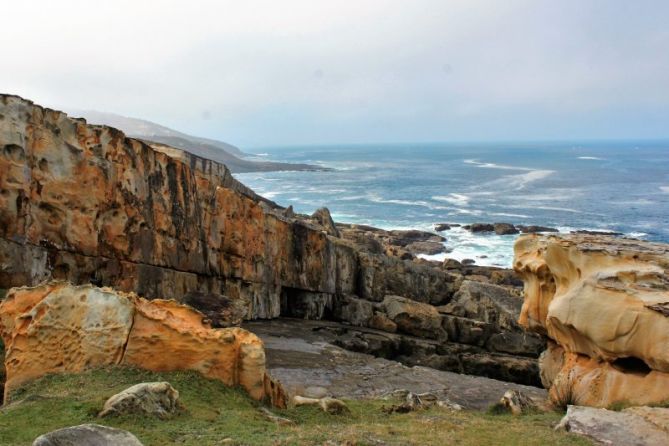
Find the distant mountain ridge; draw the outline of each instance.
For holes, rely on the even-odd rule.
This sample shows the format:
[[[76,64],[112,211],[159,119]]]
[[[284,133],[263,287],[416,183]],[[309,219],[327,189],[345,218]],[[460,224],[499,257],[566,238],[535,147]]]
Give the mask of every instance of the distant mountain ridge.
[[[190,135],[147,120],[128,117],[108,112],[103,112],[92,110],[76,110],[68,110],[69,115],[73,117],[82,117],[92,124],[101,124],[120,129],[130,137],[143,140],[149,143],[158,143],[186,151],[201,157],[225,164],[234,173],[261,171],[275,171],[282,170],[301,171],[324,170],[320,167],[306,164],[296,164],[265,161],[253,161],[242,158],[247,155],[237,147],[228,143],[212,139]]]

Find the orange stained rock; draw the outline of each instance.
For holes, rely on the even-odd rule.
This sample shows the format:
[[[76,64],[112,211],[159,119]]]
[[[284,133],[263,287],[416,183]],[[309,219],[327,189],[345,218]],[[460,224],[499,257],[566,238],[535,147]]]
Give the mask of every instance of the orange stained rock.
[[[555,342],[541,359],[541,377],[556,402],[568,395],[576,399],[577,403],[603,407],[616,402],[658,403],[669,399],[669,245],[596,235],[573,235],[553,236],[529,235],[520,237],[515,245],[514,268],[525,281],[525,298],[519,322],[527,329],[544,333]]]
[[[239,385],[248,391],[251,397],[257,400],[266,399],[283,408],[286,400],[282,387],[266,374],[264,347],[261,340],[253,334],[240,328],[213,329],[203,321],[204,316],[190,307],[166,300],[149,301],[130,293],[121,293],[108,288],[98,288],[91,285],[73,286],[64,282],[52,282],[40,286],[11,289],[0,306],[0,331],[6,347],[5,363],[7,372],[5,397],[26,382],[49,373],[77,372],[106,365],[130,365],[154,371],[194,370],[210,378],[219,380],[228,385]]]

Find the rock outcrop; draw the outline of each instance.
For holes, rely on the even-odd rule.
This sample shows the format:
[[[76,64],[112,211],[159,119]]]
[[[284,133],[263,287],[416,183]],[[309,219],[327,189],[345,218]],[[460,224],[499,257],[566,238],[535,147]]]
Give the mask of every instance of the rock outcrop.
[[[388,231],[364,226],[334,224],[328,211],[322,208],[311,217],[299,215],[255,194],[233,178],[226,166],[179,150],[157,149],[107,126],[95,126],[14,96],[0,95],[0,290],[18,286],[33,286],[51,279],[109,287],[149,298],[166,298],[194,306],[216,327],[235,325],[241,320],[285,317],[334,320],[361,327],[379,327],[393,338],[370,342],[369,353],[384,355],[388,352],[409,364],[430,364],[435,367],[527,383],[539,382],[535,338],[523,335],[522,328],[483,320],[487,310],[453,314],[437,309],[451,303],[466,279],[500,285],[475,291],[483,302],[500,291],[520,303],[513,277],[502,270],[460,265],[455,268],[417,259],[414,254],[428,249],[442,250],[444,238],[430,231]],[[429,330],[412,331],[402,328],[388,315],[383,302],[390,295],[431,306]],[[180,333],[164,323],[159,310],[142,304],[133,307],[137,333],[147,327],[143,346],[151,342],[149,328],[164,330],[165,339],[178,339]],[[485,343],[476,338],[477,333],[485,333]],[[392,350],[372,346],[393,344]],[[435,310],[440,314],[441,326],[436,323]],[[468,305],[478,305],[476,296]]]
[[[123,430],[95,424],[84,424],[57,430],[40,436],[33,441],[33,446],[63,446],[67,445],[88,446],[142,446],[142,443],[131,433]]]
[[[541,378],[555,403],[606,407],[614,403],[647,404],[669,401],[669,245],[606,236],[581,234],[565,236],[523,236],[516,242],[514,266],[525,282],[525,298],[519,323],[531,330],[546,334],[552,341],[541,359]]]
[[[105,403],[102,410],[98,415],[100,417],[131,414],[142,414],[154,416],[161,419],[166,419],[177,412],[180,406],[179,399],[179,392],[175,389],[167,382],[151,382],[137,384],[126,389],[110,397]]]
[[[598,444],[619,446],[664,446],[669,444],[669,409],[665,408],[637,407],[628,408],[619,412],[610,410],[576,406],[569,406],[566,414],[558,426],[572,433],[586,437],[594,441]]]
[[[285,396],[280,386],[267,375],[265,368],[265,356],[262,341],[255,335],[240,328],[213,329],[203,321],[204,316],[191,308],[168,300],[148,301],[131,293],[116,292],[108,288],[98,288],[91,285],[72,286],[62,281],[38,286],[11,289],[0,306],[0,332],[6,348],[5,362],[7,378],[5,385],[5,397],[23,384],[48,373],[79,372],[90,368],[108,365],[127,365],[155,371],[193,370],[231,386],[240,385],[256,400],[269,399],[274,405],[285,406]]]

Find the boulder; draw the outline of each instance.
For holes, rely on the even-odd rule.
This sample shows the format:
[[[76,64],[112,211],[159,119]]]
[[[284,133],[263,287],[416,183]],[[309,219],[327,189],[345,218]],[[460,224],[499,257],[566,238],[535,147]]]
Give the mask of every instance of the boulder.
[[[446,252],[449,250],[441,242],[433,241],[421,241],[419,242],[413,242],[409,244],[405,247],[410,253],[415,254],[421,254],[434,255]]]
[[[557,427],[590,439],[598,444],[628,446],[664,446],[669,444],[669,409],[665,408],[633,407],[619,412],[603,409],[570,405],[565,416]]]
[[[519,230],[512,224],[508,223],[494,223],[493,228],[494,226],[494,231],[497,235],[501,235],[518,234]]]
[[[388,317],[397,325],[399,331],[416,336],[436,339],[442,336],[443,332],[441,327],[442,321],[442,317],[434,306],[427,304],[421,303],[399,296],[388,295],[384,299],[382,304]]]
[[[263,344],[257,336],[240,328],[212,329],[202,314],[191,308],[173,301],[143,299],[132,293],[124,293],[90,285],[74,286],[64,282],[54,282],[34,287],[12,288],[0,305],[0,331],[7,351],[5,360],[7,377],[5,385],[5,401],[11,392],[31,380],[50,373],[73,373],[106,365],[128,365],[155,371],[193,370],[231,386],[240,385],[256,400],[268,399],[278,406],[285,407],[285,396],[280,385],[272,381],[266,372]]]
[[[126,389],[121,392],[110,397],[105,403],[102,410],[97,416],[104,417],[112,415],[122,415],[138,413],[154,416],[161,419],[165,419],[176,413],[179,408],[179,392],[175,389],[167,382],[151,382],[137,384]]]
[[[493,224],[485,223],[472,223],[474,224],[464,226],[462,227],[473,233],[488,232],[494,232],[495,228]]]
[[[397,330],[397,324],[394,322],[383,313],[381,312],[375,312],[368,322],[368,327],[392,333],[395,333]]]
[[[311,216],[312,219],[316,221],[319,225],[323,227],[327,234],[336,237],[340,236],[339,232],[331,216],[329,209],[325,207],[323,207],[316,210]]]
[[[507,390],[500,400],[500,405],[515,416],[534,412],[539,410],[539,406],[528,396],[518,390]]]
[[[524,235],[515,244],[514,268],[525,282],[525,299],[519,319],[520,324],[530,330],[547,334],[552,341],[548,353],[541,357],[542,379],[550,388],[550,396],[556,404],[570,403],[608,408],[613,403],[650,404],[669,400],[669,317],[661,310],[669,300],[669,245],[597,235],[574,234],[559,236]]]
[[[522,233],[530,233],[553,232],[559,232],[559,230],[555,228],[548,227],[535,225],[531,225],[527,226],[523,225],[517,225],[516,228]]]
[[[123,430],[95,424],[84,424],[76,426],[68,427],[51,432],[40,436],[34,440],[32,446],[136,446],[142,446],[142,443],[131,433]]]
[[[213,327],[222,327],[239,326],[247,316],[251,305],[249,301],[244,298],[233,299],[216,293],[206,293],[195,290],[196,291],[190,291],[184,295],[182,302],[196,309],[204,314],[210,322]]]
[[[449,230],[453,227],[452,226],[451,224],[444,223],[434,224],[434,229],[439,232]]]
[[[345,295],[338,298],[334,306],[334,317],[355,326],[367,326],[373,315],[374,309],[372,303],[366,300],[360,299],[354,296]]]

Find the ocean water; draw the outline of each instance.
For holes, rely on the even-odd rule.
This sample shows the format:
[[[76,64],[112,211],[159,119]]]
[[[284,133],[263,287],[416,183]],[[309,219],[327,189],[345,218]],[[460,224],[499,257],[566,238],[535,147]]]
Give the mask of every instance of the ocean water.
[[[269,172],[236,174],[237,178],[260,194],[284,206],[292,205],[296,212],[309,213],[322,206],[328,207],[336,221],[371,225],[387,229],[433,229],[434,223],[509,222],[515,224],[554,226],[562,231],[581,229],[617,231],[639,239],[669,242],[669,141],[615,141],[617,142],[459,144],[449,143],[280,147],[251,150],[258,159],[316,164],[333,170],[310,172]],[[471,258],[481,265],[511,266],[515,236],[472,234],[461,228],[442,232],[451,253],[427,258]]]

